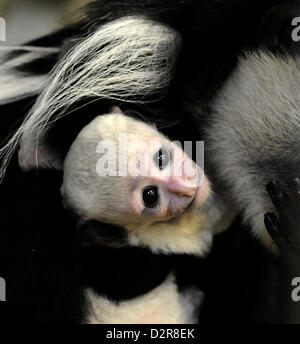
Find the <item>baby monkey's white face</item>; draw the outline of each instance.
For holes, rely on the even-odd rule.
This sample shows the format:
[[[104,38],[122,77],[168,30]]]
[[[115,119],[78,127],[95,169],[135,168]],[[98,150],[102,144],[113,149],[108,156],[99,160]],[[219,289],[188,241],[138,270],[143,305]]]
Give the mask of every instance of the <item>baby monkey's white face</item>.
[[[129,167],[129,183],[130,187],[129,200],[130,210],[137,216],[146,216],[151,217],[155,221],[158,219],[168,219],[180,216],[199,207],[205,200],[209,194],[209,188],[207,180],[201,169],[175,144],[161,136],[155,135],[146,140],[143,144],[138,146],[132,153],[133,158]],[[139,172],[131,175],[132,170]]]
[[[126,116],[119,111],[114,113],[97,117],[86,127],[82,130],[71,147],[64,163],[64,180],[62,188],[62,192],[66,205],[77,213],[83,220],[94,220],[105,223],[120,226],[125,229],[130,243],[134,245],[145,245],[156,251],[162,251],[182,253],[201,253],[205,250],[203,242],[211,240],[211,235],[203,234],[206,230],[206,220],[210,210],[201,211],[203,205],[210,197],[210,189],[209,184],[203,172],[184,152],[177,144],[173,143],[157,131],[155,127]],[[220,218],[219,213],[214,221],[218,222]],[[209,219],[209,228],[211,228],[211,217]]]

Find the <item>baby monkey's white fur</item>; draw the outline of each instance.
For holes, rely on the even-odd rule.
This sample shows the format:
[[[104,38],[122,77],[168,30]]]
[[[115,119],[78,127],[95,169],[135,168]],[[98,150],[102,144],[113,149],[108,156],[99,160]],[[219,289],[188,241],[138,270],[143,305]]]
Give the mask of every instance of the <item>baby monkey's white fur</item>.
[[[124,301],[119,303],[115,303],[107,298],[100,296],[90,289],[86,290],[86,296],[88,300],[88,314],[85,322],[91,324],[182,324],[197,324],[197,311],[203,299],[203,294],[198,290],[190,287],[181,293],[178,292],[176,282],[173,274],[170,274],[163,283],[148,293],[132,300]]]

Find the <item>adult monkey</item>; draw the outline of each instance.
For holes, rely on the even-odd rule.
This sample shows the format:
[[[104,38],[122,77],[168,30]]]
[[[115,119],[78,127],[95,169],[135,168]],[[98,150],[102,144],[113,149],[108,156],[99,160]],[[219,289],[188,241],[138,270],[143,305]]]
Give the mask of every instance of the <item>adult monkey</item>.
[[[299,149],[299,43],[294,38],[294,19],[300,16],[300,5],[298,1],[291,1],[290,3],[276,7],[270,11],[261,24],[260,39],[261,43],[258,49],[250,49],[241,55],[236,68],[212,103],[209,124],[206,130],[207,154],[218,185],[223,187],[226,194],[231,196],[235,205],[242,213],[243,222],[249,227],[253,235],[266,246],[276,251],[279,247],[284,258],[285,270],[280,272],[278,261],[264,265],[268,276],[265,287],[270,299],[277,293],[284,299],[283,304],[273,301],[274,308],[278,308],[276,321],[300,323],[299,305],[292,300],[292,279],[299,276],[299,240],[298,236],[299,220],[298,214],[299,210],[299,182],[298,177],[300,172]],[[264,222],[264,213],[279,211],[282,223],[278,225],[275,216],[267,215]],[[265,186],[271,180],[275,181],[269,184],[266,193]],[[275,205],[270,202],[269,193]],[[265,221],[269,230],[266,232]]]

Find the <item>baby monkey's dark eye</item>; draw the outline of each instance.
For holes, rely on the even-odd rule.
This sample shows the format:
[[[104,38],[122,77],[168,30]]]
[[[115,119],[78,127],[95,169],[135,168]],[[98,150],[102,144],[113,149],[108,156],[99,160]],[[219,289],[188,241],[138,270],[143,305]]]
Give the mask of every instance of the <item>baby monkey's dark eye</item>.
[[[142,198],[144,205],[148,208],[153,208],[157,205],[159,198],[158,187],[154,186],[149,186],[144,189],[142,194]]]
[[[154,162],[157,167],[161,170],[162,170],[169,165],[170,161],[170,152],[167,150],[163,148],[160,148],[158,152],[154,154],[153,159]]]

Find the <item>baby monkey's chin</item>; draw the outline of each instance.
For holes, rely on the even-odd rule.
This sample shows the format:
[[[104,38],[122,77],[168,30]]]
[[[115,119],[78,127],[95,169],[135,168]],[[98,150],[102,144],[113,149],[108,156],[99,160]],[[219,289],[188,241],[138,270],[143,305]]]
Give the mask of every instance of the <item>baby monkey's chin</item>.
[[[204,176],[202,185],[197,188],[197,191],[195,196],[187,208],[185,209],[184,213],[189,212],[202,207],[202,206],[208,198],[209,197],[211,192],[210,190],[210,186],[207,178]]]

